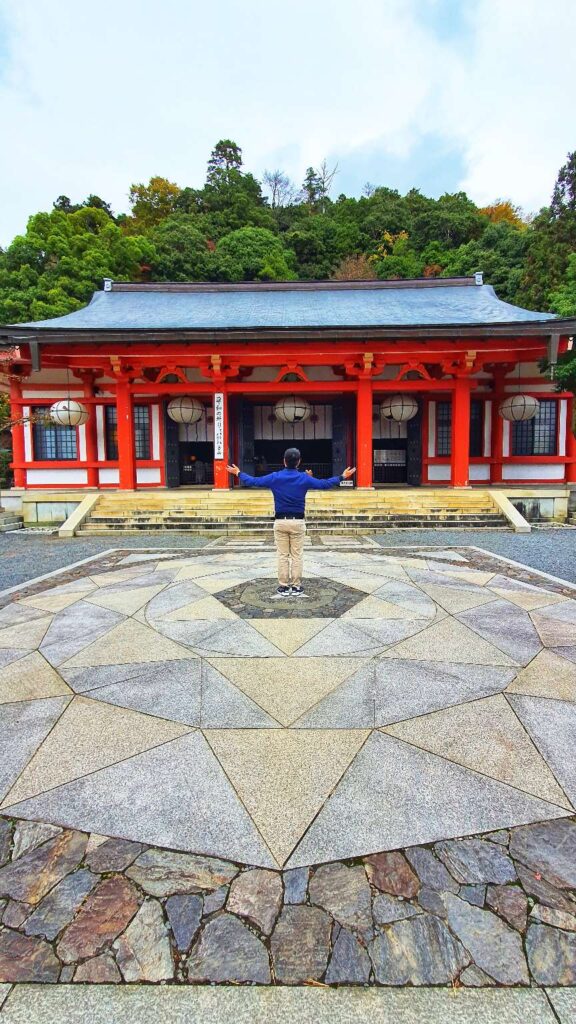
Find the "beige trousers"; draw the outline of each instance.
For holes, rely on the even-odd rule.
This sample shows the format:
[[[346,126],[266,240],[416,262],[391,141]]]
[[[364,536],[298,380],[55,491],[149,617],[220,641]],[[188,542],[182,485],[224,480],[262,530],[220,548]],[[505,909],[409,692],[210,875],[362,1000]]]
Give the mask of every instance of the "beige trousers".
[[[300,585],[302,577],[304,540],[306,532],[305,520],[291,519],[276,520],[274,524],[274,536],[278,557],[278,576],[279,584],[284,586],[295,585]]]

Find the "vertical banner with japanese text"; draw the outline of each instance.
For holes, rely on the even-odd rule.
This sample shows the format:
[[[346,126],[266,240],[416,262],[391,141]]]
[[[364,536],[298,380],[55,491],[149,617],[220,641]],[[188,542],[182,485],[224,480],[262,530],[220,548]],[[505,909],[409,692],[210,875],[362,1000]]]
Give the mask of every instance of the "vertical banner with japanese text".
[[[225,458],[224,445],[224,418],[225,412],[224,397],[224,393],[214,393],[214,460],[221,460]]]

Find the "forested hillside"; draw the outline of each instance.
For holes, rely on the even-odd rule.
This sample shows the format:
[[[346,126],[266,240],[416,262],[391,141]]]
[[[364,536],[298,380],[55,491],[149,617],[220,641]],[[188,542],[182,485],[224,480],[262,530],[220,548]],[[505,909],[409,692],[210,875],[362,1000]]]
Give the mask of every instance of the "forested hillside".
[[[31,215],[26,231],[0,253],[0,321],[5,324],[60,315],[84,305],[106,275],[117,280],[187,281],[202,280],[223,281],[321,279],[386,279],[469,275],[480,269],[502,299],[535,309],[550,309],[564,315],[576,314],[576,152],[569,155],[556,180],[550,204],[533,217],[526,217],[509,199],[480,209],[462,192],[433,199],[412,188],[405,196],[388,187],[367,185],[360,199],[338,194],[337,168],[308,168],[303,184],[297,187],[279,170],[265,173],[262,183],[243,167],[241,149],[229,140],[218,142],[209,159],[206,180],[202,188],[182,187],[159,176],[129,189],[130,213],[117,214],[96,194],[77,205],[60,195],[51,211]]]

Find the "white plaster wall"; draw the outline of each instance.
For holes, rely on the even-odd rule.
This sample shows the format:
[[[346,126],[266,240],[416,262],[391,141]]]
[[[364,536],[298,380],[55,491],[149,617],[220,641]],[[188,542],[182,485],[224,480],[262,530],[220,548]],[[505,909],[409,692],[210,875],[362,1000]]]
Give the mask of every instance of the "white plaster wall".
[[[27,482],[28,486],[42,485],[57,485],[65,484],[71,486],[86,485],[87,481],[87,475],[86,470],[67,469],[43,469],[41,470],[27,470]]]
[[[151,447],[152,459],[156,460],[160,460],[160,409],[158,405],[151,405]]]
[[[37,388],[31,389],[27,388],[22,390],[22,397],[28,399],[51,399],[55,402],[69,397],[77,399],[81,399],[85,396],[83,390],[67,389],[60,394],[52,390]]]
[[[489,457],[491,453],[492,412],[492,401],[488,399],[485,403],[484,416],[484,426],[483,449],[483,453],[484,457]]]
[[[558,443],[558,454],[562,456],[566,455],[567,431],[567,401],[564,399],[559,401],[559,420]]]
[[[524,464],[508,464],[503,467],[503,480],[563,480],[565,476],[565,468],[564,464],[553,463],[536,465]]]
[[[436,464],[428,466],[428,480],[449,481],[451,476],[451,465]]]
[[[508,456],[510,453],[511,423],[507,420],[504,420],[503,423],[502,451],[503,456]]]
[[[146,484],[161,483],[161,473],[160,468],[137,468],[136,477],[137,483]]]
[[[78,429],[78,460],[81,462],[87,462],[86,436],[86,425],[81,425]]]
[[[23,426],[24,436],[24,449],[25,461],[29,462],[33,461],[32,425],[29,421],[25,421]],[[25,418],[30,415],[30,407],[24,405],[23,410],[23,417]]]
[[[486,481],[490,479],[490,465],[474,464],[469,465],[469,480]]]
[[[436,448],[436,402],[430,400],[428,408],[428,457],[434,457]]]
[[[99,469],[99,483],[103,485],[106,484],[119,484],[119,469],[114,468]]]
[[[105,434],[104,407],[100,405],[95,407],[97,442],[97,452],[99,461],[105,461],[106,457],[105,444]]]

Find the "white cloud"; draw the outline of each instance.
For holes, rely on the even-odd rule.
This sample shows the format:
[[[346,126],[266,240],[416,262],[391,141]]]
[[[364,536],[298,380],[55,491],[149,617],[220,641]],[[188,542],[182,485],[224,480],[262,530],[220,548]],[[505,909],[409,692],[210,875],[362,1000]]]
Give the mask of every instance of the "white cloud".
[[[350,152],[375,142],[391,155],[405,157],[425,134],[436,133],[464,151],[468,169],[462,184],[479,202],[506,194],[531,209],[546,201],[565,152],[575,145],[569,83],[575,8],[571,0],[476,0],[465,34],[441,32],[442,0],[328,0],[298,0],[276,7],[261,0],[163,0],[102,0],[97,6],[84,0],[3,0],[7,59],[0,75],[0,103],[5,153],[0,165],[0,238],[4,243],[25,226],[27,216],[64,193],[76,200],[96,191],[119,210],[126,209],[129,184],[160,173],[182,184],[201,185],[209,152],[219,137],[232,137],[243,147],[246,165],[258,173],[284,159],[284,169],[299,181],[307,165],[317,163],[329,152]]]

